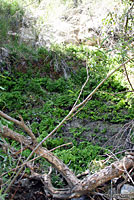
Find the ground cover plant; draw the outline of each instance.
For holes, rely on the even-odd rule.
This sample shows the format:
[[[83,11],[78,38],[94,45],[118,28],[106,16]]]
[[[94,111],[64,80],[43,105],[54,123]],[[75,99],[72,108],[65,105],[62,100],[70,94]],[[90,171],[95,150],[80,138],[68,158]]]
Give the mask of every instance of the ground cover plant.
[[[84,194],[92,196],[92,190],[99,186],[99,182],[102,178],[104,183],[111,180],[110,176],[103,176],[103,171],[95,175],[101,178],[99,180],[94,179],[95,185],[90,179],[92,174],[101,169],[106,173],[108,169],[113,169],[110,175],[115,178],[116,166],[120,166],[117,176],[124,168],[124,162],[127,170],[133,165],[132,157],[127,156],[122,160],[117,163],[112,164],[109,168],[105,168],[118,158],[123,158],[125,150],[131,150],[133,145],[134,96],[133,95],[134,88],[133,60],[132,54],[133,50],[132,41],[132,37],[127,38],[126,36],[122,35],[114,50],[108,49],[105,44],[107,37],[100,44],[91,49],[85,42],[78,45],[69,44],[67,45],[52,45],[50,49],[43,47],[33,49],[31,46],[19,41],[19,35],[13,35],[10,31],[14,28],[14,24],[22,22],[24,11],[17,2],[13,4],[9,4],[5,1],[0,1],[2,5],[1,10],[0,26],[3,27],[0,31],[0,36],[5,39],[0,41],[3,47],[1,49],[4,55],[0,62],[0,149],[0,198],[4,198],[9,199],[9,196],[5,197],[9,189],[21,174],[24,177],[30,176],[35,179],[43,180],[43,184],[45,184],[45,194],[50,193],[54,198],[66,199],[80,196]],[[107,15],[106,24],[114,23],[115,14]],[[23,174],[17,172],[18,168],[23,169]],[[125,35],[129,26],[126,24]],[[8,19],[6,14],[7,10],[9,12]],[[15,17],[17,13],[20,14],[18,18]],[[31,138],[26,137],[28,132]],[[35,147],[40,144],[39,150]],[[51,164],[55,167],[51,170]],[[109,76],[110,71],[114,72]],[[60,189],[65,187],[65,191]],[[40,191],[44,193],[44,188]],[[121,65],[117,70],[114,69]],[[28,162],[29,158],[33,161]],[[9,116],[3,114],[6,112]],[[51,182],[49,174],[52,178]],[[42,176],[43,172],[46,175]],[[88,186],[91,182],[91,187]],[[72,192],[67,187],[71,188]],[[87,175],[85,179],[82,178]],[[110,16],[114,17],[109,19]],[[35,157],[39,154],[38,158]]]
[[[24,120],[29,124],[32,131],[37,138],[37,141],[40,142],[51,132],[70,111],[77,99],[81,87],[79,83],[83,85],[86,80],[87,76],[86,66],[80,66],[78,70],[71,70],[69,79],[65,79],[59,71],[57,79],[50,78],[48,73],[45,77],[41,77],[41,72],[47,73],[45,70],[45,65],[36,74],[36,69],[31,70],[31,68],[27,67],[27,73],[22,72],[17,70],[14,65],[11,72],[5,71],[1,75],[1,110],[5,112],[10,112],[11,117],[15,117],[19,113]],[[62,159],[65,164],[70,163],[70,168],[77,174],[82,173],[83,169],[86,169],[91,161],[98,158],[100,160],[102,159],[101,154],[105,154],[105,150],[102,149],[97,145],[106,140],[104,136],[99,136],[98,140],[98,144],[92,145],[92,139],[90,143],[88,138],[82,133],[89,132],[89,127],[69,128],[69,133],[65,133],[66,126],[62,125],[56,132],[56,134],[44,142],[43,146],[51,150],[60,145],[61,148],[55,150],[55,155]],[[133,106],[131,103],[127,103],[125,94],[121,92],[129,89],[122,82],[119,86],[119,81],[114,78],[121,76],[122,71],[118,71],[119,74],[114,75],[108,82],[104,84],[101,90],[95,94],[82,110],[82,111],[77,114],[77,119],[102,120],[115,123],[120,122],[127,122],[128,119],[133,119]],[[85,87],[81,96],[78,100],[79,103],[84,100],[95,87],[95,82],[99,82],[109,69],[106,68],[100,72],[100,61],[99,66],[95,65],[95,68],[91,67],[91,76],[93,77]],[[12,163],[12,158],[1,151],[1,160],[7,161],[7,165],[3,168],[1,173],[3,173],[12,166],[16,167]],[[99,61],[103,55],[103,61],[109,65],[111,62],[111,58],[108,58],[105,54],[105,62],[104,59],[104,52],[99,50],[94,52],[87,51],[90,55],[99,53]],[[2,119],[1,122],[2,126],[8,124],[9,128],[13,129],[13,123],[9,123],[8,121]],[[30,150],[24,150],[21,157],[25,160],[30,154]],[[15,142],[10,142],[11,147],[19,150],[20,146]],[[44,166],[49,166],[46,161],[42,161],[39,172]],[[97,137],[97,133],[99,130],[95,127],[92,137]],[[62,185],[58,180],[56,182],[56,176],[54,176],[54,182],[58,187]],[[74,147],[62,147],[65,143],[69,143]],[[115,96],[109,95],[113,91],[119,93]],[[124,111],[128,110],[125,118]],[[24,134],[20,129],[19,134]],[[107,130],[102,130],[103,135]],[[75,51],[75,47],[71,47],[71,53],[73,48]],[[133,96],[130,97],[131,101],[133,101]],[[79,60],[82,62],[88,62],[84,60]],[[107,105],[102,103],[108,101]],[[96,75],[97,70],[100,76]],[[68,51],[70,55],[70,46]],[[117,57],[114,62],[117,63]],[[97,63],[96,56],[95,57],[96,64]],[[75,64],[74,60],[71,64]],[[27,173],[30,170],[26,169]],[[84,142],[82,142],[84,138]]]

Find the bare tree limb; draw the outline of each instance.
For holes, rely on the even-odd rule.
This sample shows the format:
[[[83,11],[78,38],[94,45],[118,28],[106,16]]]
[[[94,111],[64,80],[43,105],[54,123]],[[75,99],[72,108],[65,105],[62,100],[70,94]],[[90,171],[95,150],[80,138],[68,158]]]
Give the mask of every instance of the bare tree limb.
[[[61,161],[48,150],[45,148],[39,147],[41,148],[36,149],[35,152],[36,153],[40,155],[46,159],[55,169],[57,169],[66,180],[71,187],[75,185],[73,184],[78,184],[79,180],[78,180],[70,169]],[[28,148],[32,150],[34,149],[34,144],[33,146],[31,140],[27,139],[26,137],[19,134],[13,131],[5,126],[3,126],[3,131],[0,130],[0,134],[4,137],[6,138],[9,137],[9,138],[14,140],[20,143],[25,144]]]
[[[80,92],[75,103],[74,102],[73,108],[77,105],[78,101],[79,100],[84,88],[86,85],[89,79],[89,71],[87,63],[86,66],[87,77],[85,82],[81,88]]]
[[[129,78],[127,70],[125,65],[124,63],[124,68],[128,82],[132,90],[133,92],[134,90],[134,89]]]
[[[134,166],[134,157],[133,155],[129,155],[125,156],[122,160],[117,161],[113,163],[109,166],[92,175],[90,175],[86,176],[83,180],[79,180],[67,166],[53,154],[49,151],[46,149],[42,147],[40,147],[34,152],[38,154],[38,155],[42,155],[48,162],[52,164],[52,166],[60,172],[67,181],[69,185],[63,189],[60,189],[54,188],[51,182],[51,173],[46,174],[42,175],[35,175],[36,178],[41,179],[45,187],[45,191],[46,191],[54,197],[54,198],[67,199],[75,197],[79,197],[79,196],[88,194],[92,191],[99,186],[116,177],[118,177]],[[29,140],[25,137],[15,132],[4,126],[2,132],[0,129],[0,134],[4,137],[8,137],[15,140],[15,141],[23,143],[25,142],[29,149],[33,150],[34,149],[34,145],[30,144]]]
[[[29,147],[32,151],[30,155],[28,157],[26,161],[26,162],[31,158],[34,153],[41,154],[43,154],[46,159],[49,162],[59,171],[66,180],[71,188],[76,188],[74,189],[80,197],[80,195],[83,194],[83,190],[86,192],[89,186],[87,186],[88,179],[85,179],[83,183],[84,184],[82,188],[82,186],[80,183],[80,182],[65,164],[56,157],[50,152],[46,149],[43,149],[41,146],[51,135],[57,131],[57,130],[77,109],[86,104],[96,91],[101,87],[103,83],[119,69],[123,66],[129,62],[134,59],[134,57],[132,57],[132,58],[123,63],[114,70],[108,74],[106,78],[101,81],[98,85],[82,102],[77,105],[74,106],[68,114],[48,135],[35,147],[34,148],[31,144]],[[36,142],[36,139],[34,135],[30,130],[24,123],[22,120],[20,121],[14,119],[5,114],[1,111],[0,112],[0,116],[1,116],[21,126],[26,132],[27,129],[27,133],[30,134],[32,140]],[[8,191],[11,185],[23,169],[23,166],[22,166],[6,190],[6,192]],[[6,130],[10,136],[10,131],[11,130],[6,127],[4,127],[5,130],[1,132],[3,134]],[[20,142],[20,138],[18,137],[14,137],[9,136],[13,139],[14,138],[14,140],[18,139],[18,142]],[[93,180],[92,183],[90,180],[90,182],[92,186],[91,188],[93,189],[96,184],[95,184]],[[23,138],[21,139],[24,139],[26,141],[28,140]],[[99,180],[98,183],[102,180]]]
[[[133,57],[129,59],[120,65],[114,70],[109,73],[105,79],[103,79],[93,91],[80,103],[71,109],[71,110],[68,114],[54,129],[35,147],[35,150],[40,146],[52,135],[57,131],[60,126],[61,128],[61,126],[74,112],[88,101],[89,101],[89,100],[102,85],[102,84],[118,70],[123,66],[127,64],[129,62],[134,59],[134,57]],[[15,123],[19,125],[21,123],[17,120],[15,120],[2,112],[1,110],[0,112],[0,116],[1,116],[9,120],[10,121],[14,120],[14,124]],[[34,135],[33,137],[35,137]],[[22,124],[21,125],[22,127]]]
[[[74,145],[73,144],[72,142],[68,142],[70,143],[63,144],[56,147],[50,150],[51,152],[54,151],[59,148],[70,145]]]
[[[102,170],[92,175],[87,177],[82,180],[83,189],[86,190],[87,187],[90,191],[94,189],[94,187],[97,187],[102,184],[116,177],[118,177],[122,174],[127,170],[132,167],[133,167],[134,163],[134,156],[129,155],[125,157],[122,160],[118,161],[115,162],[110,165],[111,166],[106,167]],[[124,167],[125,165],[125,169]]]
[[[122,67],[129,62],[134,59],[134,57],[131,58],[117,67],[117,68],[109,73],[106,78],[101,81],[99,85],[98,83],[98,86],[84,99],[86,100],[84,100],[79,104],[72,108],[70,112],[68,114],[55,128],[56,129],[52,129],[54,130],[49,133],[51,134],[49,134],[38,144],[36,148],[37,148],[43,144],[52,134],[53,136],[53,132],[54,134],[60,126],[71,116],[74,112],[88,101],[89,101],[89,100],[93,95],[94,94],[95,94],[97,90],[101,87],[104,82],[118,70]]]
[[[98,91],[101,93],[108,94],[113,96],[119,94],[127,93],[132,92],[133,94],[134,90],[130,91],[132,90],[126,90],[128,91],[124,91],[115,93],[110,93],[103,91]]]
[[[33,142],[33,143],[37,143],[36,138],[34,134],[32,132],[28,127],[29,126],[26,126],[24,122],[22,117],[20,116],[19,116],[21,120],[22,121],[19,121],[9,116],[1,111],[0,112],[0,116],[14,123],[19,126],[27,132],[31,138]]]

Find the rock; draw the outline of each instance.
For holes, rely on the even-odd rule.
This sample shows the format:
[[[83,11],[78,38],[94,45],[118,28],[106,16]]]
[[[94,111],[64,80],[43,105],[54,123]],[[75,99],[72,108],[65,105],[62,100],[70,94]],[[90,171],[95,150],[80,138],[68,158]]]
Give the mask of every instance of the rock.
[[[25,179],[21,179],[19,182],[19,185],[20,183],[22,187],[26,187],[29,188],[30,186],[30,180],[27,178],[23,178]]]
[[[127,194],[134,194],[134,186],[128,184],[124,184],[121,189],[121,194],[124,194],[122,195]]]
[[[78,198],[73,198],[70,200],[86,200],[87,199],[86,196],[82,196]]]

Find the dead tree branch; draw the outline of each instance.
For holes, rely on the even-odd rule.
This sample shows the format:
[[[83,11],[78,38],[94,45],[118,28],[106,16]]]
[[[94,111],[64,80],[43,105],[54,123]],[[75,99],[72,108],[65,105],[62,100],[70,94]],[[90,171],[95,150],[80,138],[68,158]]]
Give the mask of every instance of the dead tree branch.
[[[36,148],[37,148],[43,144],[49,137],[52,137],[50,136],[54,134],[52,133],[55,133],[58,129],[76,110],[85,104],[86,104],[87,100],[88,102],[89,100],[96,92],[103,84],[105,81],[109,79],[109,77],[111,77],[115,72],[128,63],[132,60],[134,59],[134,57],[131,58],[117,67],[117,68],[109,73],[105,79],[103,79],[93,91],[80,103],[78,104],[74,107],[73,107],[66,117],[54,128],[56,129],[52,129],[54,130],[50,132],[50,134],[49,134],[38,144]]]
[[[45,148],[39,147],[41,148],[36,149],[35,152],[36,153],[40,155],[46,159],[53,167],[59,171],[66,180],[71,187],[74,185],[72,184],[77,184],[79,181],[75,176],[71,170],[61,161],[48,150]],[[3,137],[12,139],[27,146],[27,147],[33,151],[34,149],[34,145],[32,145],[32,141],[31,140],[26,138],[26,137],[19,134],[13,131],[5,126],[3,126],[3,131],[0,130],[0,133]]]
[[[79,180],[69,168],[60,160],[53,154],[48,150],[42,147],[39,148],[34,152],[43,157],[50,163],[51,163],[54,168],[59,171],[64,178],[65,178],[68,183],[68,187],[64,189],[60,189],[54,188],[51,182],[51,178],[50,174],[51,173],[38,176],[36,177],[41,179],[44,184],[45,188],[45,190],[55,198],[66,199],[68,199],[74,197],[78,197],[85,194],[89,194],[92,191],[99,186],[112,179],[116,177],[118,177],[122,174],[126,172],[126,171],[134,166],[134,157],[133,155],[129,155],[125,156],[122,160],[114,162],[114,163],[107,167],[92,175],[90,175],[86,176],[83,180]],[[33,150],[35,146],[31,144],[31,140],[27,139],[25,136],[21,136],[21,135],[4,126],[2,132],[0,129],[0,133],[3,137],[7,138],[7,137],[21,143],[27,145],[29,149]]]
[[[36,137],[35,136],[32,132],[28,127],[29,126],[26,126],[24,122],[22,117],[20,116],[19,115],[20,121],[17,120],[9,116],[1,111],[0,112],[0,116],[14,123],[19,126],[28,133],[31,138],[33,142],[34,143],[38,142],[36,141]]]
[[[123,160],[116,162],[103,170],[91,176],[87,176],[86,178],[81,181],[79,180],[69,168],[50,151],[42,147],[42,145],[52,134],[56,132],[59,127],[69,118],[79,109],[85,105],[96,92],[109,77],[113,75],[116,71],[129,62],[134,59],[134,57],[131,58],[119,66],[114,70],[108,74],[106,78],[101,81],[98,85],[82,102],[78,104],[73,104],[75,105],[68,114],[48,135],[39,143],[37,145],[36,139],[34,135],[30,129],[25,125],[23,120],[20,116],[21,121],[16,120],[10,117],[1,111],[0,112],[0,116],[3,117],[8,120],[13,122],[18,125],[22,128],[30,135],[31,139],[27,139],[26,137],[19,134],[13,131],[5,126],[3,126],[3,130],[0,130],[0,134],[4,137],[8,137],[26,146],[33,151],[31,153],[26,160],[26,162],[30,159],[33,154],[36,153],[42,156],[64,177],[68,184],[68,189],[59,190],[54,188],[51,183],[50,179],[50,175],[47,175],[49,174],[43,176],[44,183],[47,191],[53,195],[53,197],[60,198],[62,197],[62,199],[66,198],[70,198],[80,196],[84,194],[87,194],[98,186],[112,179],[112,178],[120,176],[125,171],[124,169],[124,165],[126,170],[133,166],[134,164],[134,157],[132,156],[126,156]],[[22,170],[24,166],[21,166],[21,167],[12,181],[9,185],[6,190],[6,192],[8,191],[11,185]]]

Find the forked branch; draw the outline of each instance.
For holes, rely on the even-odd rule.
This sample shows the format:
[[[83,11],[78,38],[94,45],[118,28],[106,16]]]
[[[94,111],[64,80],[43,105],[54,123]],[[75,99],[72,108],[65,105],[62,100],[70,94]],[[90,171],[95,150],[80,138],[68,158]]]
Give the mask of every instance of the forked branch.
[[[108,181],[116,177],[118,177],[122,174],[127,172],[126,171],[134,166],[134,157],[133,155],[129,155],[125,156],[122,160],[114,162],[109,166],[92,175],[87,175],[83,180],[79,180],[71,170],[59,159],[51,152],[48,150],[42,147],[40,147],[34,152],[43,157],[56,169],[60,172],[60,173],[66,180],[68,184],[68,187],[61,189],[54,188],[51,182],[51,178],[50,174],[46,174],[37,176],[36,178],[40,179],[43,183],[45,188],[45,191],[50,194],[55,198],[64,199],[68,199],[74,197],[78,197],[82,195],[90,194],[94,189]],[[24,136],[19,136],[21,135],[4,126],[2,132],[0,129],[0,133],[3,137],[7,138],[7,137],[16,141],[24,144],[28,146],[28,148],[32,150],[34,149],[34,145],[31,144],[31,140],[28,139]]]
[[[36,143],[37,142],[36,139],[35,135],[34,135],[29,127],[25,125],[23,118],[20,116],[19,115],[20,121],[13,118],[9,116],[1,111],[0,112],[0,116],[14,123],[19,126],[25,131],[26,131],[31,138],[33,143]]]
[[[66,180],[68,184],[68,188],[67,188],[60,190],[53,187],[51,183],[50,175],[46,175],[42,176],[41,177],[44,183],[46,190],[56,198],[68,199],[69,198],[81,196],[81,195],[90,193],[93,190],[100,185],[114,178],[119,176],[134,165],[134,156],[131,155],[124,157],[124,159],[120,161],[116,162],[91,176],[89,175],[85,178],[83,180],[79,180],[71,170],[59,159],[51,152],[48,150],[42,147],[42,145],[52,134],[56,132],[59,127],[68,119],[75,113],[77,113],[76,111],[86,104],[90,99],[108,78],[113,75],[116,71],[129,62],[134,59],[134,57],[125,62],[119,66],[114,70],[108,74],[106,78],[101,81],[98,85],[81,103],[77,104],[77,101],[76,103],[72,109],[68,114],[58,125],[53,131],[49,133],[47,137],[46,137],[39,143],[38,143],[35,148],[36,140],[36,139],[34,135],[30,129],[25,125],[23,120],[20,116],[21,121],[15,120],[16,119],[10,117],[1,111],[0,112],[0,116],[8,120],[13,122],[18,125],[22,128],[30,135],[31,139],[27,139],[26,137],[19,134],[13,131],[5,126],[4,125],[3,130],[0,130],[0,134],[4,137],[8,137],[26,146],[33,151],[31,153],[27,158],[26,162],[30,159],[33,154],[36,153],[40,155],[46,159]],[[16,178],[23,168],[24,164],[18,172],[14,178],[11,183],[12,184]],[[8,190],[10,186],[8,186],[7,190]]]

